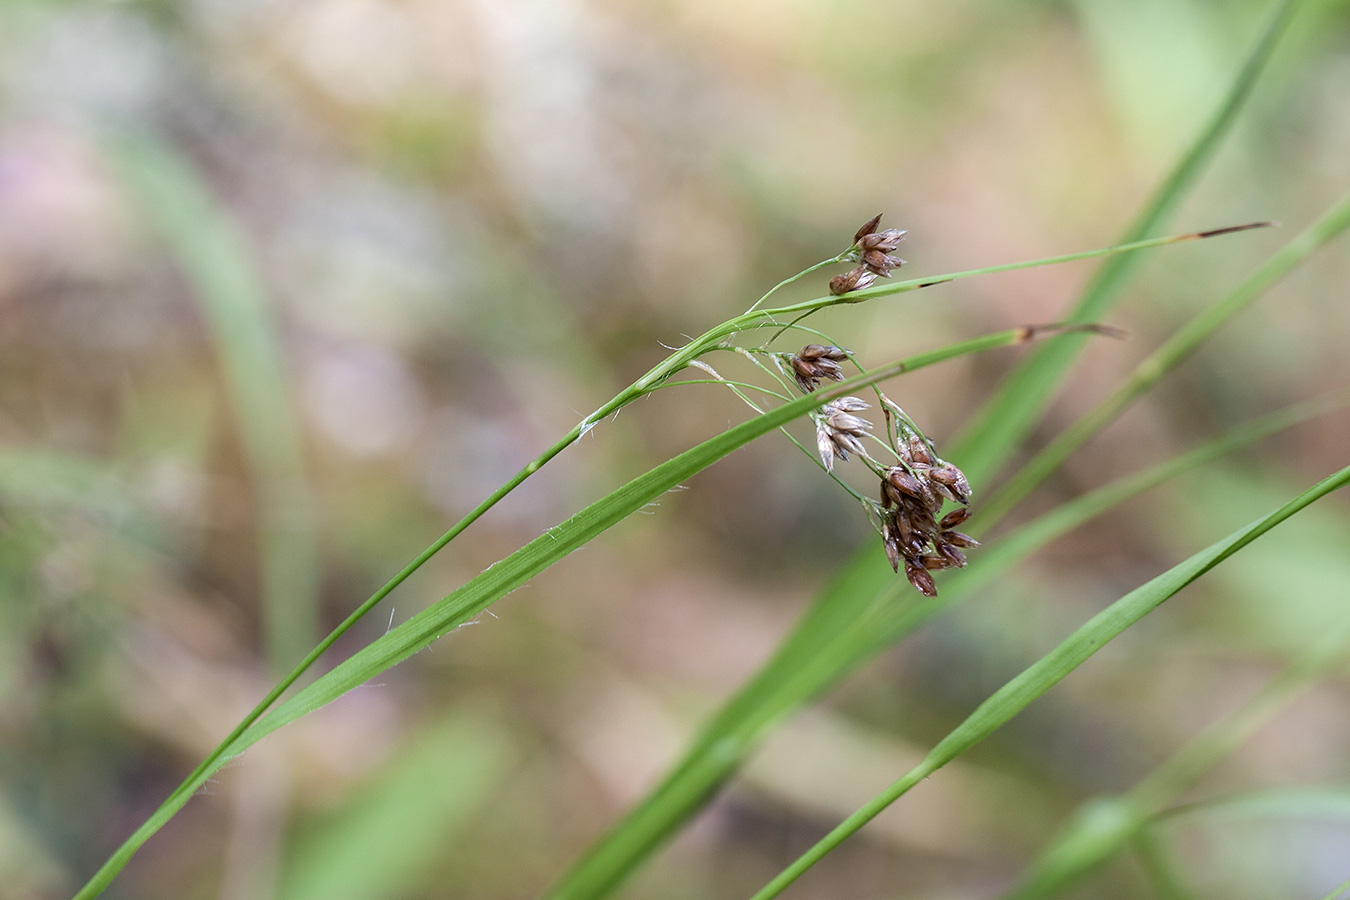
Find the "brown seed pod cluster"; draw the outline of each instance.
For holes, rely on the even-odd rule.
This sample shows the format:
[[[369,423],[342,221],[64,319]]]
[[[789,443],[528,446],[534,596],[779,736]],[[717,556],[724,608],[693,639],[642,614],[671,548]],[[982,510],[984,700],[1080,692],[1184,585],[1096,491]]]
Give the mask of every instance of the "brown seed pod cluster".
[[[834,277],[829,284],[830,293],[837,296],[868,287],[879,277],[889,277],[892,270],[905,264],[905,260],[888,254],[896,249],[907,231],[892,229],[877,231],[883,214],[879,214],[862,226],[855,235],[852,256],[861,264],[847,273]]]
[[[794,354],[788,354],[784,357],[798,385],[804,393],[810,393],[818,387],[822,379],[843,380],[844,376],[840,363],[848,358],[846,351],[834,346],[818,344],[808,344]]]
[[[832,471],[835,457],[847,461],[849,451],[862,456],[865,452],[861,440],[872,427],[870,422],[852,414],[870,407],[867,403],[856,397],[847,396],[831,401],[822,406],[817,417],[817,448],[827,471]]]
[[[901,464],[888,468],[881,479],[880,502],[883,544],[892,568],[898,572],[902,563],[909,582],[925,596],[934,597],[938,593],[931,572],[953,567],[965,567],[966,558],[962,550],[978,546],[978,542],[955,529],[969,517],[970,486],[964,474],[956,466],[934,457],[923,440],[914,435],[902,447]],[[943,516],[942,508],[947,499],[961,505]]]

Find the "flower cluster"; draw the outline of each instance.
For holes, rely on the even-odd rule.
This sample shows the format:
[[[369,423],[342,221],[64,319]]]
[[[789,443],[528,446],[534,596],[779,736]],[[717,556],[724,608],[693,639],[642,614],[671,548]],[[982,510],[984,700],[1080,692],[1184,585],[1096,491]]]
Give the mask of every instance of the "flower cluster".
[[[964,567],[967,559],[961,549],[979,546],[974,539],[954,529],[969,517],[970,486],[964,474],[954,464],[936,458],[923,438],[911,436],[909,441],[899,447],[900,464],[887,468],[881,477],[880,506],[883,544],[889,561],[897,573],[903,561],[906,576],[912,585],[927,597],[937,596],[937,590],[931,572],[952,567]],[[957,509],[939,518],[946,500],[961,504]]]
[[[872,427],[871,422],[851,414],[869,408],[868,404],[856,397],[848,396],[831,401],[822,406],[817,415],[817,447],[827,471],[832,471],[835,457],[847,461],[849,451],[861,456],[866,456],[861,440]]]
[[[876,231],[883,215],[879,214],[862,226],[855,235],[854,244],[845,258],[859,261],[860,265],[846,273],[832,278],[828,286],[832,295],[840,295],[868,287],[879,277],[889,277],[892,270],[905,264],[905,260],[888,254],[896,249],[907,231],[892,229]]]
[[[846,396],[826,402],[813,414],[818,452],[826,471],[833,472],[835,461],[857,456],[881,478],[880,502],[864,499],[879,528],[888,560],[897,573],[903,563],[907,579],[919,591],[930,598],[938,594],[931,572],[967,564],[963,550],[979,546],[973,538],[956,530],[968,518],[971,489],[965,474],[957,467],[937,456],[932,446],[897,405],[879,393],[887,418],[889,439],[872,438],[872,423],[856,414],[871,407],[858,397]],[[823,378],[842,380],[843,374],[838,362],[848,356],[837,347],[811,344],[794,354],[784,354],[785,362],[805,394],[815,390]],[[888,449],[896,463],[884,464],[869,454],[863,441],[870,438]],[[945,502],[959,504],[956,509],[943,515]]]
[[[818,344],[809,344],[794,354],[787,355],[786,360],[798,385],[804,393],[809,393],[819,386],[820,380],[826,378],[837,381],[843,380],[844,376],[840,363],[848,358],[847,352],[837,347]]]

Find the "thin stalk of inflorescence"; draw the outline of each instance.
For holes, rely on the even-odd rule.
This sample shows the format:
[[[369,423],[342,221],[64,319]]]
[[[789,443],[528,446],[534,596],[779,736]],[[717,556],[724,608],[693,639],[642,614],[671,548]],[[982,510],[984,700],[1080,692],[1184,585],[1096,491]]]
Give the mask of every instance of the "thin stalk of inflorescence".
[[[818,263],[774,287],[744,313],[717,325],[678,349],[585,418],[492,493],[406,565],[330,632],[262,699],[170,796],[176,797],[195,782],[196,777],[218,763],[226,748],[258,720],[336,641],[404,581],[478,519],[550,461],[611,414],[661,387],[670,377],[706,353],[719,349],[732,349],[730,339],[739,332],[766,326],[780,326],[783,320],[804,318],[824,309],[914,291],[965,278],[1102,257],[1269,226],[1270,222],[1255,223],[1140,241],[1071,254],[973,269],[944,275],[876,285],[857,290],[824,296],[776,308],[759,309],[759,305],[777,289],[821,268],[852,258],[853,248],[836,257]],[[1026,340],[1041,333],[1028,328]],[[781,329],[798,327],[793,321]]]

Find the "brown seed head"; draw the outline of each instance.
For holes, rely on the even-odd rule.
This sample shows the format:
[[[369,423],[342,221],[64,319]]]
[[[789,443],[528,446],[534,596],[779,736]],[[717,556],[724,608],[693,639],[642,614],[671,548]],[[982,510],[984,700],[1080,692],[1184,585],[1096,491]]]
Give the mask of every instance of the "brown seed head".
[[[894,516],[888,516],[883,519],[883,543],[886,555],[894,571],[898,573],[901,557],[901,541],[899,533],[899,528]]]
[[[949,530],[943,530],[940,535],[941,539],[952,546],[964,548],[972,548],[979,547],[980,543],[971,537],[961,532]]]
[[[844,374],[839,362],[848,358],[846,352],[837,347],[818,344],[811,344],[804,347],[795,354],[786,354],[786,360],[793,372],[793,376],[804,393],[810,393],[818,387],[821,379],[843,380]]]
[[[880,249],[864,250],[861,259],[865,269],[882,277],[889,277],[892,270],[905,264],[905,260],[898,257],[888,255]]]
[[[877,251],[888,253],[896,249],[907,233],[905,230],[889,229],[883,231],[870,233],[856,239],[858,245],[864,252]]]
[[[971,494],[970,486],[963,472],[958,468],[950,463],[944,463],[930,469],[927,474],[929,480],[940,494],[960,504],[968,504]]]
[[[860,440],[872,427],[870,422],[851,413],[869,408],[868,404],[856,397],[842,397],[821,406],[817,420],[817,448],[827,471],[831,471],[836,457],[847,461],[849,452],[863,454],[863,446]]]
[[[877,277],[875,273],[864,266],[859,266],[845,274],[836,276],[830,280],[829,287],[830,293],[836,296],[863,289],[871,285]]]

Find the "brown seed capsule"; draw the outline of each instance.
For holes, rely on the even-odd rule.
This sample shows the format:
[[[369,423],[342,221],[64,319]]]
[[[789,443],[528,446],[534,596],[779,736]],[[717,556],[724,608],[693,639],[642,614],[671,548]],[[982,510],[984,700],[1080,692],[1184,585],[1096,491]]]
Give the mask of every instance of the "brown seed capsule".
[[[944,463],[931,469],[928,473],[928,479],[939,487],[940,493],[961,504],[968,504],[970,497],[970,486],[963,472],[955,466],[949,463]]]
[[[949,530],[943,530],[941,534],[941,539],[956,547],[971,548],[979,547],[980,543],[971,537],[963,533]]]
[[[855,245],[862,241],[866,235],[874,233],[882,218],[883,214],[878,214],[864,224],[855,234],[854,241]]]
[[[943,517],[939,524],[941,530],[946,531],[956,527],[965,522],[971,514],[969,507],[961,507],[954,510]]]
[[[905,230],[889,229],[879,232],[874,231],[857,239],[856,243],[866,253],[876,251],[887,253],[896,249],[907,233]]]
[[[808,344],[798,351],[797,356],[805,360],[829,359],[835,361],[841,361],[847,358],[847,354],[840,348],[831,345],[813,344]]]
[[[901,493],[910,497],[921,500],[926,500],[928,493],[925,485],[916,477],[901,467],[896,466],[888,469],[886,475],[887,481]]]
[[[957,567],[964,567],[967,561],[965,556],[960,550],[943,540],[937,540],[935,548],[938,555],[948,560],[950,565]]]
[[[886,517],[883,521],[883,544],[888,559],[894,571],[898,573],[901,556],[901,544],[897,525],[893,517]]]
[[[925,569],[929,571],[937,571],[951,567],[951,562],[943,556],[933,555],[926,555],[920,558],[920,562]]]
[[[878,276],[864,266],[859,266],[847,273],[832,278],[829,283],[829,289],[831,294],[836,296],[863,289],[871,285]]]
[[[925,465],[932,465],[934,461],[924,441],[916,435],[912,435],[909,440],[909,449],[910,455],[914,462]]]
[[[898,257],[888,255],[880,249],[872,249],[864,252],[861,258],[863,265],[870,271],[881,277],[889,277],[892,270],[905,265],[905,260]]]
[[[847,354],[838,347],[810,343],[795,354],[786,354],[785,358],[793,373],[794,378],[805,393],[809,393],[818,387],[821,379],[843,380],[844,374],[839,362],[848,358]]]
[[[907,578],[914,587],[927,597],[937,597],[936,585],[932,577],[922,565],[906,557],[905,566]]]

